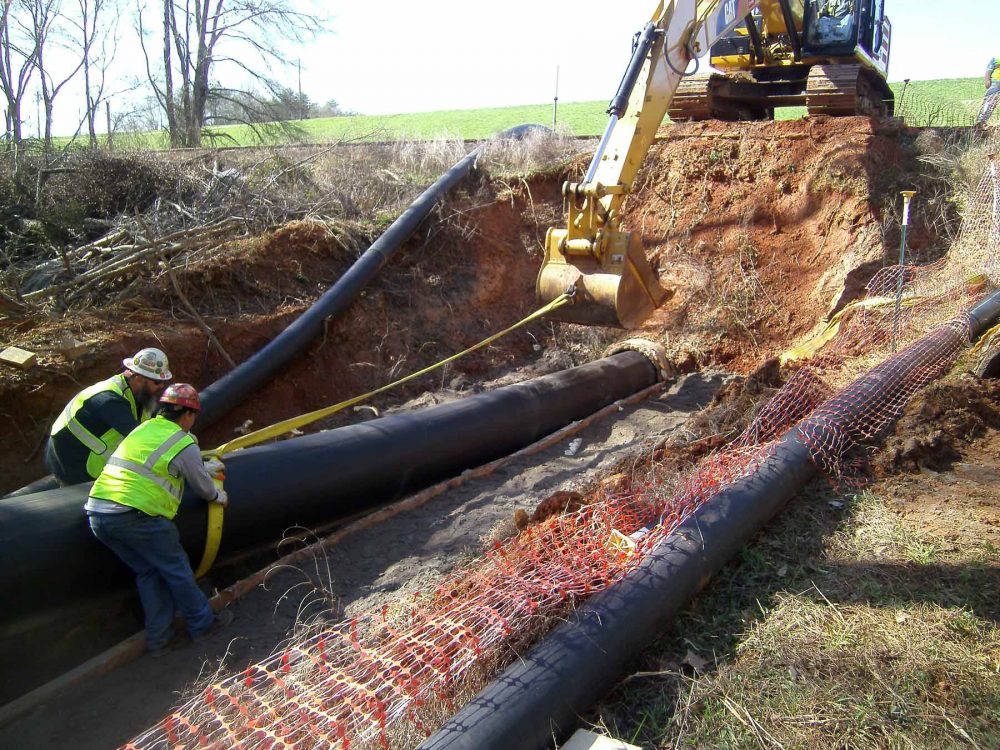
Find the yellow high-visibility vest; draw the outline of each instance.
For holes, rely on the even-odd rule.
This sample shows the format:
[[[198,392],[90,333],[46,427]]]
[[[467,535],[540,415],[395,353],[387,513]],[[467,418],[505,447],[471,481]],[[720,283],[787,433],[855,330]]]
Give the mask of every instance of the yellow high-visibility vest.
[[[135,508],[153,516],[160,516],[171,519],[176,515],[184,489],[184,478],[172,476],[168,470],[169,464],[184,448],[195,443],[194,438],[175,423],[160,415],[139,426],[122,441],[110,458],[90,491],[91,496]]]
[[[77,418],[78,413],[90,398],[104,392],[112,392],[124,398],[130,406],[132,416],[139,422],[149,419],[149,414],[144,411],[140,414],[133,394],[125,378],[121,373],[106,380],[96,383],[77,394],[66,406],[52,425],[49,435],[54,436],[64,429],[70,433],[90,451],[86,464],[86,469],[89,476],[97,479],[107,459],[120,443],[124,436],[114,428],[110,428],[101,435],[96,435],[86,428]]]

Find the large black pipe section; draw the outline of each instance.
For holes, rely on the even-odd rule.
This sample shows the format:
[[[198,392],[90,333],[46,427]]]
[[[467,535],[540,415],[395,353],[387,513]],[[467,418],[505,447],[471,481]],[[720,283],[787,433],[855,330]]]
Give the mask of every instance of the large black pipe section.
[[[214,423],[270,379],[322,332],[326,319],[341,313],[350,306],[364,288],[416,230],[438,203],[466,177],[473,167],[482,149],[481,145],[465,156],[420,195],[360,257],[337,282],[279,335],[247,360],[203,390],[201,394],[202,408],[196,428],[202,430]],[[49,475],[2,497],[8,498],[23,496],[54,489],[58,486],[54,478]],[[503,131],[496,138],[520,140],[533,131],[546,130],[545,126],[526,124]]]
[[[834,419],[828,409],[820,420],[808,418],[781,438],[774,451],[751,476],[720,491],[688,518],[627,577],[575,610],[570,619],[513,664],[455,715],[441,730],[419,746],[419,750],[541,750],[564,737],[576,726],[579,716],[608,692],[631,660],[675,619],[681,609],[737,551],[817,473],[803,431],[846,430],[877,399],[887,396],[901,381],[885,376],[893,369],[906,373],[927,362],[926,355],[947,355],[958,330],[946,325],[889,360],[881,367],[883,388],[877,378],[864,376],[842,392],[845,410]],[[971,337],[978,338],[1000,314],[1000,293],[996,293],[975,308],[969,316]]]
[[[723,490],[695,512],[670,537],[654,549],[635,571],[579,608],[560,627],[513,664],[460,711],[439,732],[422,744],[418,750],[485,750],[550,748],[553,738],[562,739],[577,725],[580,714],[598,701],[612,687],[629,662],[644,646],[671,623],[681,609],[708,581],[816,472],[807,448],[791,434],[753,476]]]
[[[228,456],[226,485],[232,502],[226,512],[221,557],[279,538],[284,530],[296,526],[313,526],[390,500],[519,449],[565,425],[657,382],[657,370],[645,356],[630,350],[571,369],[416,412],[397,415],[240,451]],[[32,620],[49,619],[63,609],[132,585],[125,567],[90,534],[82,508],[90,485],[79,485],[0,502],[0,549],[3,555],[0,577],[0,636],[25,627]],[[186,496],[177,519],[183,543],[194,561],[199,559],[204,544],[206,515],[202,501]]]
[[[197,423],[197,429],[203,429],[227,413],[254,391],[266,383],[291,360],[298,355],[322,332],[326,319],[340,314],[350,306],[364,288],[412,235],[440,201],[464,179],[472,169],[482,149],[477,147],[457,163],[421,194],[329,289],[308,309],[275,338],[247,360],[205,389],[201,394],[203,407]],[[496,137],[504,139],[520,139],[533,130],[544,129],[537,125],[522,125],[503,132]]]

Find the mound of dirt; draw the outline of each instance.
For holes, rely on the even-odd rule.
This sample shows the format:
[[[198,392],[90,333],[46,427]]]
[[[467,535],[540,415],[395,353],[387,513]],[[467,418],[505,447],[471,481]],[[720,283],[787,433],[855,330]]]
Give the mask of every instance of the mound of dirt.
[[[885,446],[873,459],[873,467],[877,475],[882,476],[901,473],[914,473],[924,469],[939,471],[952,468],[953,464],[966,453],[966,446],[992,429],[1000,429],[1000,381],[989,379],[979,379],[967,373],[958,377],[930,385],[910,401]]]
[[[915,154],[897,131],[878,130],[869,118],[813,118],[805,120],[769,123],[693,123],[663,128],[638,178],[637,191],[625,204],[625,225],[641,230],[649,257],[658,268],[663,286],[676,290],[674,295],[643,327],[644,334],[655,336],[671,331],[670,349],[688,366],[722,366],[747,374],[761,361],[774,356],[860,292],[888,254],[883,235],[883,201],[892,198],[892,182],[915,170]],[[914,229],[915,236],[928,235],[926,226]]]
[[[39,452],[57,411],[80,389],[121,369],[121,359],[148,345],[163,347],[177,376],[202,388],[225,374],[230,367],[178,298],[182,293],[236,363],[244,361],[275,337],[338,279],[373,238],[315,221],[295,221],[259,237],[230,241],[210,258],[174,272],[179,293],[169,278],[160,277],[128,304],[46,317],[0,318],[2,341],[37,352],[39,365],[27,372],[8,370],[0,386],[0,414],[8,423],[8,450],[0,455],[0,492],[11,490],[44,475]],[[528,181],[499,200],[488,182],[472,183],[469,193],[441,207],[435,221],[428,222],[398,253],[345,316],[329,321],[325,335],[282,375],[199,437],[204,444],[223,442],[248,421],[255,428],[365,392],[461,350],[516,322],[534,309],[533,288],[544,231],[560,219],[559,177],[550,176]],[[425,379],[374,403],[379,408],[417,396],[440,379],[472,382],[505,373],[513,363],[526,363],[552,347],[553,328],[537,322]],[[83,354],[69,360],[60,354],[60,343],[67,334],[89,345]],[[347,414],[317,426],[325,429],[348,420]]]

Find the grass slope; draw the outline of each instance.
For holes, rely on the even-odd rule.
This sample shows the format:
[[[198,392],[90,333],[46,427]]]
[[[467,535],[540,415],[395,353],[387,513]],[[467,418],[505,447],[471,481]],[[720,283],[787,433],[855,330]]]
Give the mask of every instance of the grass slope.
[[[534,105],[386,115],[363,115],[305,120],[292,123],[296,133],[279,132],[264,137],[264,145],[278,145],[292,142],[321,143],[341,141],[378,141],[444,139],[483,139],[508,128],[525,123],[553,125],[552,103]],[[897,82],[891,84],[902,115],[914,125],[969,125],[978,109],[983,91],[982,78]],[[607,124],[606,101],[560,103],[557,112],[557,126],[574,136],[598,136]],[[206,145],[226,146],[257,145],[260,141],[246,125],[211,129]],[[163,133],[148,133],[128,136],[129,145],[150,148],[165,148],[167,143]],[[777,119],[794,119],[805,115],[804,107],[778,109]]]
[[[997,550],[988,545],[964,544],[913,531],[891,508],[883,488],[840,495],[818,480],[725,568],[666,636],[645,653],[633,671],[588,718],[597,728],[644,748],[697,748],[701,750],[759,750],[763,748],[850,750],[1000,747],[1000,679],[996,657],[1000,644],[996,595]]]

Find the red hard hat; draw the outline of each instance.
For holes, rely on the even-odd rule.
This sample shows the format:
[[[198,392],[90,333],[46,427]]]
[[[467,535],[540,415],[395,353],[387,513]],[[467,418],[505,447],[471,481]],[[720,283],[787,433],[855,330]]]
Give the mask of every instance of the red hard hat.
[[[199,394],[195,388],[189,384],[183,383],[175,383],[167,387],[159,399],[160,404],[173,404],[199,411],[201,407]]]

